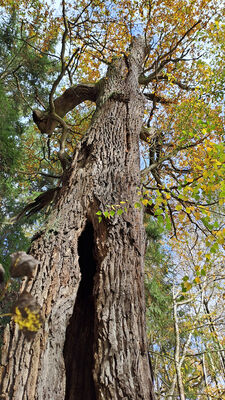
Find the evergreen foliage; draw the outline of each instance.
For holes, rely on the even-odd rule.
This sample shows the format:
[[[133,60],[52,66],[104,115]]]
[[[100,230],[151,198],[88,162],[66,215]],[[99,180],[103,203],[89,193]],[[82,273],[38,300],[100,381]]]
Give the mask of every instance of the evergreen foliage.
[[[160,242],[163,234],[163,228],[158,224],[157,220],[150,218],[147,222],[146,227],[147,241],[147,245],[145,261],[145,282],[147,311],[147,327],[150,346],[153,350],[155,343],[158,347],[158,338],[162,337],[162,333],[172,327],[173,322],[171,316],[172,297],[171,294],[171,283],[169,278],[170,258]]]

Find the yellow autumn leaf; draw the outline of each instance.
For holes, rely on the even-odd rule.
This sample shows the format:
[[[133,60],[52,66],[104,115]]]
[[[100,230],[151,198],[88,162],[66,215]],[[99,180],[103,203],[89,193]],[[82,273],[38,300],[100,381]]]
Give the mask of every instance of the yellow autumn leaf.
[[[142,204],[146,206],[149,202],[149,200],[145,199],[143,199],[142,202]]]

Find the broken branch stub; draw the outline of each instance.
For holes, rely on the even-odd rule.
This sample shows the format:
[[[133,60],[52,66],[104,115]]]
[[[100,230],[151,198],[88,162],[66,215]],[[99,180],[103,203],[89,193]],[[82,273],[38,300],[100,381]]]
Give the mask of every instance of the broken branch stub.
[[[11,259],[11,263],[10,272],[12,277],[16,278],[26,276],[30,278],[32,278],[34,275],[35,270],[38,263],[38,261],[32,256],[27,254],[23,251],[13,253],[10,257]]]

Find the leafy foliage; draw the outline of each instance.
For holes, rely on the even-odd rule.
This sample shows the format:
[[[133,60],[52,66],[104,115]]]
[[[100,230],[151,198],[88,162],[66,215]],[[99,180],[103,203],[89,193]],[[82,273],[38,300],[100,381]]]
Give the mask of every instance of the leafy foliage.
[[[204,399],[207,395],[211,398],[220,399],[224,390],[224,345],[223,340],[224,334],[223,301],[221,291],[224,284],[223,257],[216,253],[208,253],[207,245],[203,241],[193,244],[190,233],[186,244],[180,242],[176,240],[166,241],[158,233],[161,228],[150,220],[146,227],[148,238],[148,247],[146,255],[146,280],[147,328],[149,343],[149,349],[152,361],[155,380],[155,386],[156,398],[161,400],[170,396],[174,398],[180,398],[177,383],[176,354],[178,354],[179,363],[177,367],[181,371],[183,388],[186,398],[191,399]]]

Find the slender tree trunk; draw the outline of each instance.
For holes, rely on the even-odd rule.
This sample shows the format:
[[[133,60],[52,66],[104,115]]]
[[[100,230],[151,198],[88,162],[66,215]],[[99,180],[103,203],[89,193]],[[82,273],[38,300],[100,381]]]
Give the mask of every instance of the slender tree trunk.
[[[36,335],[35,339],[28,341],[13,323],[5,330],[1,372],[1,388],[2,398],[10,400],[71,400],[154,399],[153,394],[145,332],[145,312],[143,278],[143,262],[145,242],[141,211],[134,208],[134,204],[137,199],[137,189],[140,184],[139,157],[138,144],[143,114],[143,98],[138,89],[138,77],[144,56],[144,44],[138,39],[131,50],[128,66],[123,59],[113,63],[109,69],[108,74],[97,101],[97,111],[88,133],[76,150],[69,175],[61,191],[54,212],[49,221],[45,232],[33,243],[31,252],[40,262],[34,279],[23,283],[21,291],[25,289],[36,297],[41,306],[45,320],[44,326]],[[115,216],[99,223],[96,214],[98,210],[105,211],[108,205],[118,204],[126,200],[128,211],[121,216]]]
[[[173,400],[174,397],[174,393],[177,381],[177,376],[176,372],[175,372],[172,383],[171,387],[169,391],[168,396],[166,396],[166,399],[171,400]]]
[[[218,355],[220,359],[221,367],[221,375],[222,373],[225,378],[225,358],[223,353],[224,349],[220,342],[216,328],[212,320],[208,302],[204,298],[204,302],[203,302],[206,314],[210,325],[209,326],[210,331],[212,332],[215,343],[219,350]]]
[[[210,397],[208,391],[208,381],[207,377],[208,379],[207,373],[205,360],[205,356],[203,353],[202,360],[202,365],[203,375],[205,387],[206,396],[208,400],[210,400]]]
[[[218,369],[216,369],[211,353],[209,352],[207,356],[208,356],[209,360],[210,366],[213,372],[213,376],[212,377],[215,383],[217,390],[218,393],[218,400],[222,400],[222,397],[219,397],[223,395],[218,378],[217,373]],[[204,356],[204,362],[206,365],[206,360]],[[221,371],[220,372],[221,374]]]
[[[177,311],[177,305],[176,300],[174,294],[173,295],[173,307],[174,321],[175,341],[175,356],[174,361],[175,359],[175,365],[177,381],[177,385],[180,398],[180,400],[184,400],[186,399],[184,389],[182,375],[181,369],[180,352],[180,338],[179,325]]]

